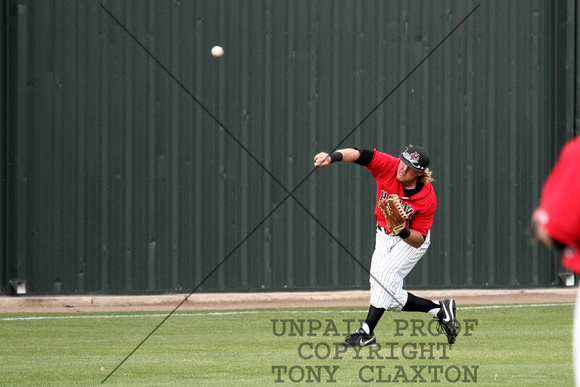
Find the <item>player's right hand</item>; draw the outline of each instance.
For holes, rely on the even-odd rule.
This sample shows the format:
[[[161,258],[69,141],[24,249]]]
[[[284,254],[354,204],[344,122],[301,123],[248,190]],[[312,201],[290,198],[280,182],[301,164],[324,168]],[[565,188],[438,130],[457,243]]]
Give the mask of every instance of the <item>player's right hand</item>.
[[[314,156],[314,166],[317,167],[323,167],[328,166],[331,162],[331,160],[329,154],[325,152],[321,152]]]

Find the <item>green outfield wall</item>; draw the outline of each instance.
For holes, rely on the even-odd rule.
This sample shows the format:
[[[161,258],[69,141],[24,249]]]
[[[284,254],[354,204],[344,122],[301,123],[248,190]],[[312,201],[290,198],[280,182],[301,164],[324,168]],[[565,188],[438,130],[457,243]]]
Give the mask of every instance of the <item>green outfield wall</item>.
[[[0,289],[5,294],[126,293],[367,289],[371,256],[374,246],[374,180],[364,168],[350,163],[313,171],[313,154],[339,147],[375,148],[396,155],[410,143],[424,146],[430,151],[439,205],[432,231],[432,246],[407,279],[408,288],[480,288],[560,286],[561,268],[555,255],[532,241],[529,218],[539,199],[540,189],[564,142],[577,134],[580,126],[579,81],[579,0],[484,1],[304,0],[48,1],[6,0],[2,1],[2,158],[2,201]],[[217,59],[209,53],[215,44],[224,47],[225,55]]]

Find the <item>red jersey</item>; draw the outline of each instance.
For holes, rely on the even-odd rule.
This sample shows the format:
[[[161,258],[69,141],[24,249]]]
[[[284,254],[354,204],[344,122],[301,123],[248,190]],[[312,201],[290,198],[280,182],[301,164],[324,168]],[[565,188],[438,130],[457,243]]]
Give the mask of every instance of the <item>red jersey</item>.
[[[367,168],[376,180],[377,185],[376,204],[374,215],[378,225],[386,229],[386,221],[384,216],[378,206],[378,202],[392,194],[396,194],[401,198],[404,209],[408,216],[407,228],[417,231],[426,236],[431,228],[437,205],[437,201],[434,189],[430,182],[425,182],[421,190],[410,197],[406,197],[403,188],[402,184],[397,178],[397,172],[399,164],[402,161],[398,158],[375,150],[372,159]]]
[[[566,144],[562,150],[556,164],[547,179],[542,190],[540,205],[533,215],[534,221],[542,225],[548,235],[566,246],[562,262],[563,266],[576,273],[580,273],[580,179],[578,175],[578,166],[580,162],[580,135]]]

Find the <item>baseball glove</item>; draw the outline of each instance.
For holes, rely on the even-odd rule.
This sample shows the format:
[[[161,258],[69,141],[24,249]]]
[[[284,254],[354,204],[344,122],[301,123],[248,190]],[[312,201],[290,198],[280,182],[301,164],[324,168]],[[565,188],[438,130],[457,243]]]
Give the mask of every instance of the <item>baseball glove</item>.
[[[387,229],[390,235],[397,235],[404,229],[406,225],[407,215],[403,209],[401,200],[398,195],[392,194],[387,198],[380,201],[378,205],[385,218],[387,222]]]

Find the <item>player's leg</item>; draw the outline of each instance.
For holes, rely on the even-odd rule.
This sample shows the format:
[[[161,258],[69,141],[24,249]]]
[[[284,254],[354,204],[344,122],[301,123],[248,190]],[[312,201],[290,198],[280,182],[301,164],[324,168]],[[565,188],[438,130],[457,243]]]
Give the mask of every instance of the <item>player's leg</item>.
[[[441,305],[439,301],[434,301],[415,296],[411,293],[408,293],[407,302],[403,305],[402,311],[415,312],[423,312],[432,314],[435,318],[441,312]],[[374,330],[386,310],[385,308],[378,308],[372,305],[371,305],[364,323],[361,327],[365,334],[374,336]]]
[[[385,236],[388,248],[380,251],[381,254],[374,254],[371,266],[371,277],[370,281],[371,289],[371,305],[384,308],[391,311],[401,311],[408,301],[408,297],[407,293],[403,288],[403,283],[404,279],[410,272],[414,268],[416,264],[426,252],[430,244],[430,235],[429,233],[422,247],[414,248],[399,238]]]
[[[429,313],[436,317],[442,307],[441,306],[439,301],[435,301],[418,297],[408,291],[407,301],[403,307],[401,311],[410,312],[420,312]]]
[[[456,305],[454,299],[446,299],[439,301],[434,301],[415,296],[411,293],[408,293],[407,301],[402,310],[406,312],[423,312],[432,314],[439,323],[439,329],[443,331],[447,337],[449,344],[453,344],[456,339],[459,327],[456,317]]]
[[[351,347],[351,346],[376,345],[376,338],[374,334],[374,329],[384,312],[385,308],[373,306],[372,302],[365,322],[354,334],[348,336],[340,346]],[[371,298],[372,300],[373,288],[373,283],[372,278],[374,277],[372,273],[382,270],[378,262],[383,261],[387,258],[388,253],[393,247],[395,238],[389,237],[383,232],[377,229],[375,249],[371,261]]]
[[[450,344],[455,342],[459,328],[456,316],[456,305],[454,299],[446,299],[438,301],[434,301],[418,297],[409,293],[403,289],[403,280],[426,252],[430,244],[430,232],[421,248],[416,249],[401,241],[394,246],[389,252],[389,260],[381,261],[386,265],[376,271],[376,275],[380,280],[382,284],[388,284],[388,292],[379,290],[373,293],[371,290],[371,304],[376,305],[378,304],[388,310],[399,311],[417,311],[430,313],[438,320],[440,332],[444,332]],[[383,301],[377,301],[376,297],[373,301],[373,294],[379,297],[383,297]],[[386,304],[390,299],[390,305]],[[371,289],[373,285],[371,280]]]
[[[348,336],[342,346],[350,346],[371,345],[376,343],[376,338],[373,331],[387,308],[394,310],[401,310],[407,300],[406,292],[402,293],[403,279],[426,251],[430,243],[428,239],[422,248],[417,249],[407,244],[398,238],[387,235],[383,231],[377,230],[375,250],[372,257],[370,285],[371,289],[371,305],[364,324],[352,335]],[[398,307],[392,308],[393,303],[398,304]]]
[[[368,312],[366,319],[361,328],[368,334],[372,334],[374,331],[374,329],[378,323],[385,311],[385,308],[378,308],[371,305]]]
[[[368,313],[367,318],[365,322],[355,333],[350,335],[346,337],[345,341],[338,345],[344,347],[351,347],[374,346],[376,345],[376,337],[373,331],[376,324],[384,312],[384,309],[374,308],[376,307],[371,306]],[[376,321],[374,324],[369,321]]]

